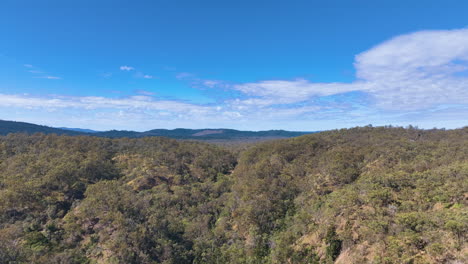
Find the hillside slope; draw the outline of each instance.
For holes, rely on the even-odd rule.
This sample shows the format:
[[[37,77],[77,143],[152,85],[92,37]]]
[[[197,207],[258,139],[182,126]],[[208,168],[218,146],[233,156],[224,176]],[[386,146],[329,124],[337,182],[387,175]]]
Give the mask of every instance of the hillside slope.
[[[0,120],[0,135],[6,135],[10,133],[26,133],[30,134],[39,133],[49,134],[68,135],[84,135],[84,133],[77,131],[68,130],[39,125],[23,122],[10,121]]]
[[[45,135],[32,136],[13,134],[0,138],[0,263],[143,263],[466,263],[468,248],[466,241],[468,230],[467,192],[468,188],[468,128],[447,131],[365,127],[332,131],[261,143],[242,152],[239,158],[219,147],[199,142],[184,142],[163,138],[115,139]]]
[[[440,263],[468,263],[466,237],[468,229],[467,193],[468,187],[468,128],[450,131],[391,128],[361,128],[327,132],[263,144],[244,153],[234,173],[233,203],[228,210],[232,212],[225,226],[234,242],[228,247],[238,253],[230,259],[240,258],[247,263]]]

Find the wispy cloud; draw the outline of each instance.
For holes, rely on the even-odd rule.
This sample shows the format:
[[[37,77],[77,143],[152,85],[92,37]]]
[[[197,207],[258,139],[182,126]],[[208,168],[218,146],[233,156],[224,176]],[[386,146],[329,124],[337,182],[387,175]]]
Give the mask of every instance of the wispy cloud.
[[[44,79],[57,80],[62,79],[61,77],[53,76],[42,76],[38,77],[35,78],[39,78]]]
[[[174,71],[178,68],[171,66],[163,66],[162,69],[168,71]]]
[[[94,109],[104,109],[108,108],[125,109],[139,109],[156,110],[173,111],[179,113],[202,112],[209,110],[208,107],[192,104],[175,101],[160,100],[156,100],[152,97],[139,95],[126,98],[111,98],[94,96],[76,97],[53,96],[43,97],[36,97],[28,95],[16,95],[0,94],[0,105],[13,107],[56,108],[71,108]]]
[[[207,80],[200,80],[201,85],[202,85],[209,88],[221,87],[224,88],[229,87],[229,84],[223,81],[217,80],[211,80],[205,79]]]
[[[38,69],[34,66],[30,64],[24,64],[25,67],[31,69],[27,71],[33,74],[33,78],[45,79],[56,80],[62,79],[61,77],[49,75],[42,75],[47,73],[43,71]]]
[[[176,74],[176,78],[179,79],[184,79],[191,78],[195,77],[195,74],[190,73],[186,72],[183,72]]]
[[[156,77],[151,75],[145,74],[141,72],[138,72],[133,76],[137,78],[148,79],[155,79]]]
[[[113,73],[109,72],[101,74],[102,77],[107,79],[112,77]]]
[[[136,90],[135,92],[138,94],[149,96],[153,96],[157,94],[156,93],[144,90]]]
[[[134,70],[134,68],[129,66],[120,66],[120,68],[119,69],[123,71],[130,71]]]
[[[182,81],[188,82],[189,83],[191,87],[196,88],[202,89],[209,88],[214,88],[231,89],[231,83],[222,80],[208,79],[199,78],[196,74],[185,72],[181,72],[176,75],[176,78]]]
[[[145,74],[139,71],[133,75],[133,77],[147,79],[154,79],[155,77],[153,75]],[[120,70],[123,71],[134,71],[135,69],[134,67],[128,66],[120,66]]]

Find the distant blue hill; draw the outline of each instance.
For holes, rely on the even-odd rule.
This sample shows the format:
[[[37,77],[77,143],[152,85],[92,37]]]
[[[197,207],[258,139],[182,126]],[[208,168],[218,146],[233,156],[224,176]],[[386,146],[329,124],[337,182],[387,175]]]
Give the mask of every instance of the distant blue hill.
[[[88,129],[74,128],[56,128],[28,123],[23,122],[7,121],[0,120],[0,135],[6,135],[10,133],[26,133],[31,134],[35,133],[75,135],[85,135],[112,138],[135,138],[157,136],[167,137],[177,139],[208,140],[231,140],[254,139],[263,140],[261,139],[288,138],[309,134],[315,132],[303,132],[279,130],[257,131],[242,131],[231,129],[187,129],[179,128],[170,130],[168,129],[155,129],[143,132],[117,130],[103,131],[97,131]]]
[[[131,138],[153,136],[160,136],[181,139],[213,140],[226,140],[252,138],[286,138],[299,136],[312,133],[314,132],[300,132],[280,130],[256,131],[242,131],[231,129],[185,129],[180,128],[171,130],[165,129],[156,129],[143,132],[110,130],[112,131],[99,132],[92,135],[113,138],[127,137]]]
[[[88,133],[97,133],[102,131],[97,131],[89,129],[75,128],[62,127],[58,127],[59,129],[66,130],[81,132]]]

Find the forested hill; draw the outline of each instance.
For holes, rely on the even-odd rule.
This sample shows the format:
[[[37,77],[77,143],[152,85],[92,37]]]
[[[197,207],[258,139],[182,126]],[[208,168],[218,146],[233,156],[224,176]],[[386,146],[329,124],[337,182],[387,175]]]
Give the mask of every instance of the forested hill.
[[[129,131],[115,130],[99,132],[86,129],[81,129],[75,128],[71,129],[67,128],[55,128],[27,123],[22,122],[8,121],[0,120],[0,135],[6,135],[10,133],[26,133],[30,134],[37,133],[67,135],[86,135],[111,138],[135,138],[155,136],[160,136],[178,139],[207,140],[229,140],[252,139],[262,140],[263,139],[288,138],[308,134],[314,132],[300,132],[280,130],[258,131],[242,131],[230,129],[156,129],[143,132]]]
[[[257,144],[238,154],[211,144],[156,137],[114,139],[83,136],[10,134],[0,137],[0,263],[229,263],[339,263],[343,264],[354,263],[468,263],[468,199],[468,128],[452,130],[430,130],[364,127],[318,133]]]
[[[8,121],[0,120],[0,135],[6,135],[10,133],[26,133],[30,134],[39,133],[49,134],[68,135],[84,135],[85,133],[57,128],[33,124],[24,122]]]

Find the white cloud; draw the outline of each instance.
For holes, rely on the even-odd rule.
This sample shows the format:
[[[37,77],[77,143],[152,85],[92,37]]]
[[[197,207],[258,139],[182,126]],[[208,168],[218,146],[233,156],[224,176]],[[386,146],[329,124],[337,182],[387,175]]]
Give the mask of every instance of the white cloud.
[[[212,109],[209,107],[186,103],[182,102],[165,100],[156,100],[152,97],[140,95],[126,98],[118,98],[118,99],[94,96],[78,97],[70,97],[50,96],[46,98],[39,97],[35,97],[28,95],[16,95],[0,94],[0,106],[5,107],[34,108],[48,108],[52,109],[61,108],[77,108],[90,110],[99,109],[130,109],[153,110],[170,111],[175,113],[198,114],[209,112]]]
[[[361,90],[366,85],[358,82],[353,84],[335,83],[312,83],[303,79],[298,79],[293,81],[281,80],[262,81],[255,83],[250,83],[234,85],[233,88],[244,93],[245,94],[251,96],[260,97],[260,99],[257,98],[253,99],[247,99],[245,103],[258,103],[267,105],[278,104],[288,104],[305,101],[315,96],[324,96],[347,92]]]
[[[129,71],[134,70],[134,68],[129,66],[127,66],[123,65],[125,66],[120,66],[120,70],[125,71]]]
[[[150,75],[143,75],[143,78],[148,79],[153,79],[154,77]]]
[[[33,68],[33,65],[29,64],[24,64],[23,66],[27,68]]]
[[[234,85],[233,88],[253,98],[244,100],[245,105],[253,102],[266,105],[281,104],[289,104],[307,101],[315,97],[339,94],[354,91],[362,91],[374,97],[376,105],[382,109],[420,109],[446,103],[468,103],[468,40],[468,28],[459,30],[433,31],[425,31],[413,33],[397,37],[378,45],[367,51],[357,55],[355,60],[356,76],[358,80],[352,83],[313,83],[304,79],[291,80],[274,80]]]
[[[452,73],[461,70],[466,69],[466,65],[460,68],[461,65],[454,64],[454,60],[468,61],[468,29],[463,29],[459,30],[437,31],[422,31],[396,37],[356,56],[356,62],[357,76],[362,79],[369,80],[378,80],[384,78],[391,74],[393,78],[405,79],[409,77],[425,77],[429,74],[437,74],[438,71],[442,74]]]

